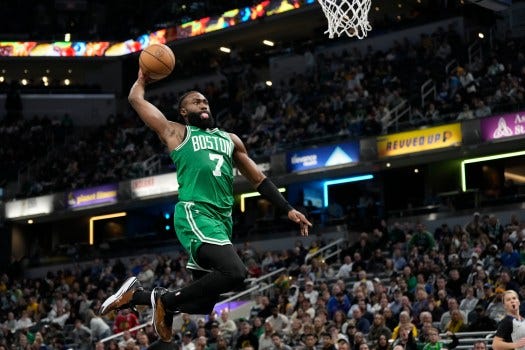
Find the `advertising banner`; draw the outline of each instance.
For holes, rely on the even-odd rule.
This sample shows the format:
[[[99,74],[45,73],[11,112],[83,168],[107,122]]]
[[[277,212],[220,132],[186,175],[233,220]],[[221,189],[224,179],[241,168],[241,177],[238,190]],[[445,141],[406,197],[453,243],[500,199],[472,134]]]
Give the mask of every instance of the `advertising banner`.
[[[110,184],[107,185],[90,188],[75,190],[68,193],[67,198],[68,208],[74,208],[87,207],[95,205],[113,203],[117,202],[117,196],[118,184]]]
[[[482,119],[480,123],[482,139],[486,141],[501,139],[521,135],[525,135],[525,111],[514,113],[494,116]]]
[[[131,194],[133,198],[137,198],[146,197],[174,192],[178,191],[179,186],[176,173],[172,173],[149,177],[132,180],[130,184],[131,186]]]
[[[295,172],[309,170],[326,167],[346,164],[359,162],[359,143],[355,141],[338,144],[313,148],[297,151],[289,152],[287,155],[287,164],[289,172]]]
[[[407,154],[455,146],[459,146],[462,142],[461,125],[460,123],[446,125],[411,131],[377,137],[377,152],[379,158]]]
[[[28,216],[35,215],[47,214],[51,213],[54,209],[54,195],[47,195],[8,202],[7,202],[5,206],[5,215],[6,219],[11,219]]]

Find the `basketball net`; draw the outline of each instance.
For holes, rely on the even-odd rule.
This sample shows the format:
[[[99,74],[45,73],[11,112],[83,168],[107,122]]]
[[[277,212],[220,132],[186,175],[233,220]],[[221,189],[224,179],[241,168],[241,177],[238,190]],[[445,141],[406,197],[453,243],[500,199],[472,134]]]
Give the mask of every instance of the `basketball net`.
[[[335,35],[340,36],[344,34],[350,37],[356,37],[359,39],[363,39],[372,28],[368,20],[368,15],[371,5],[371,0],[318,0],[328,21],[328,30],[324,32],[329,34],[329,38],[334,38]]]

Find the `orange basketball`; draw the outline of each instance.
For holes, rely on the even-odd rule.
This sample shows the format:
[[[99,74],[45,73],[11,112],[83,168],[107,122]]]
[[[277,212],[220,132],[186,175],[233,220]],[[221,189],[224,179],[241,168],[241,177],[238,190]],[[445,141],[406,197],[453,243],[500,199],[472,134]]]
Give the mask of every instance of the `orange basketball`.
[[[154,80],[158,80],[166,77],[173,71],[175,64],[175,56],[172,50],[167,46],[163,44],[152,44],[144,49],[139,56],[139,64],[143,72],[149,77]]]

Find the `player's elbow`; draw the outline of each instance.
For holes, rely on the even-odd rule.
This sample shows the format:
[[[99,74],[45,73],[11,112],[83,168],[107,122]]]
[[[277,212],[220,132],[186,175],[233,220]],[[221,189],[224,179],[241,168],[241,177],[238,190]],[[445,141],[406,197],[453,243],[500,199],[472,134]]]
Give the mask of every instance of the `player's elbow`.
[[[137,104],[138,99],[134,94],[130,93],[128,96],[128,102],[133,106]]]

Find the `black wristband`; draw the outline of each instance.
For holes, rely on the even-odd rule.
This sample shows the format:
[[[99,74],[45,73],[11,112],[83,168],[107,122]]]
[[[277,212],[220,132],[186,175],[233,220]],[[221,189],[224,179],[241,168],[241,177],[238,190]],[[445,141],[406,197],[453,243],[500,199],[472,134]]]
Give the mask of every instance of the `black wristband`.
[[[279,209],[287,213],[291,210],[293,210],[293,208],[288,202],[282,195],[279,191],[275,185],[269,178],[265,178],[257,188],[258,192],[271,202],[275,206]]]

